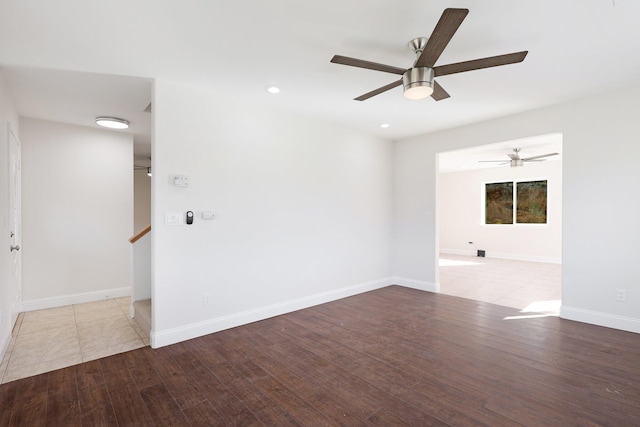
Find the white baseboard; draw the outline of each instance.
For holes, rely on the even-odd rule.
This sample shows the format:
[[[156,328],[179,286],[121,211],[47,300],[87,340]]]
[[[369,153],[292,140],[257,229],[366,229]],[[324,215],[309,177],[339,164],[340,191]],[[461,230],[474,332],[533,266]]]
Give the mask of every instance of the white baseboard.
[[[98,291],[73,294],[23,301],[21,305],[21,312],[31,311],[59,307],[69,305],[103,300],[106,299],[124,297],[131,295],[131,287],[123,287]]]
[[[394,284],[394,279],[390,277],[321,293],[250,310],[210,319],[200,322],[190,324],[179,327],[161,331],[151,330],[151,348],[157,348],[243,325],[306,308],[389,286]]]
[[[416,280],[402,277],[394,276],[393,281],[394,284],[406,287],[425,291],[429,292],[440,293],[440,284],[436,283],[421,281]]]
[[[577,321],[590,324],[617,329],[636,333],[640,333],[640,318],[634,318],[587,310],[564,306],[562,306],[560,310],[560,317],[564,319]]]
[[[538,256],[518,254],[500,253],[486,251],[486,257],[489,258],[508,259],[513,260],[535,262],[558,264],[562,264],[561,258]],[[477,250],[462,250],[441,248],[439,252],[443,254],[461,255],[468,256],[477,256]]]
[[[459,255],[468,256],[476,256],[477,251],[475,250],[470,249],[466,250],[452,249],[440,248],[438,253],[445,254]]]

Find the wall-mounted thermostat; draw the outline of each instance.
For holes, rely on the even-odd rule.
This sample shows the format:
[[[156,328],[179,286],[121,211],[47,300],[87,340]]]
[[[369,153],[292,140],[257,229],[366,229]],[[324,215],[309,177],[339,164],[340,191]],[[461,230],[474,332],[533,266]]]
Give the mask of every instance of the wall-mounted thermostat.
[[[188,187],[189,185],[189,180],[188,176],[184,175],[177,175],[173,177],[173,185],[177,187]]]

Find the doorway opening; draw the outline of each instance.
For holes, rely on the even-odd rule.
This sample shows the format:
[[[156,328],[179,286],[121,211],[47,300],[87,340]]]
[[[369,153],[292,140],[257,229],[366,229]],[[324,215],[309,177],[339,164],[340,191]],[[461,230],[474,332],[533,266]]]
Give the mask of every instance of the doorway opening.
[[[7,122],[8,150],[9,190],[9,217],[10,239],[10,264],[9,286],[11,302],[11,324],[14,325],[20,312],[22,300],[21,251],[21,234],[22,229],[21,224],[21,149],[20,142],[11,128],[11,124]]]
[[[439,279],[441,293],[519,309],[523,316],[537,316],[558,315],[561,303],[562,174],[562,134],[549,134],[523,139],[507,141],[438,154],[438,172],[437,187]],[[520,222],[516,190],[522,183],[544,182],[544,207],[540,202],[536,208],[544,211],[537,223]],[[497,183],[508,185],[513,189],[513,220],[497,223],[487,218],[487,190]],[[514,153],[522,159],[536,158],[523,162],[513,162]]]

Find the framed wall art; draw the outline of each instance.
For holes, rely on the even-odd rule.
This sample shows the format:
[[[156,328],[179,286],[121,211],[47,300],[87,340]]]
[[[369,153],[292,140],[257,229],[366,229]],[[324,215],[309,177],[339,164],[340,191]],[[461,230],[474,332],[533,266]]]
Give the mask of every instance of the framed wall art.
[[[503,182],[501,183],[487,183],[485,190],[485,224],[513,224],[513,182]]]
[[[539,181],[517,182],[516,187],[516,223],[525,224],[547,224],[547,180],[541,180]]]
[[[485,224],[547,224],[547,180],[538,180],[536,181],[511,182],[485,183]]]

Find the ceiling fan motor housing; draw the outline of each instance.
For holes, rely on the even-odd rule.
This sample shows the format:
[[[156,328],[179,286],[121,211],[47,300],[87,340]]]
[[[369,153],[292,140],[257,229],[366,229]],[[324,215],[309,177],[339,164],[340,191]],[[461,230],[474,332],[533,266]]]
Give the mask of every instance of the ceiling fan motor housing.
[[[424,67],[415,67],[407,70],[403,75],[404,97],[411,99],[421,99],[430,96],[433,92],[433,84],[434,72],[432,68]]]

